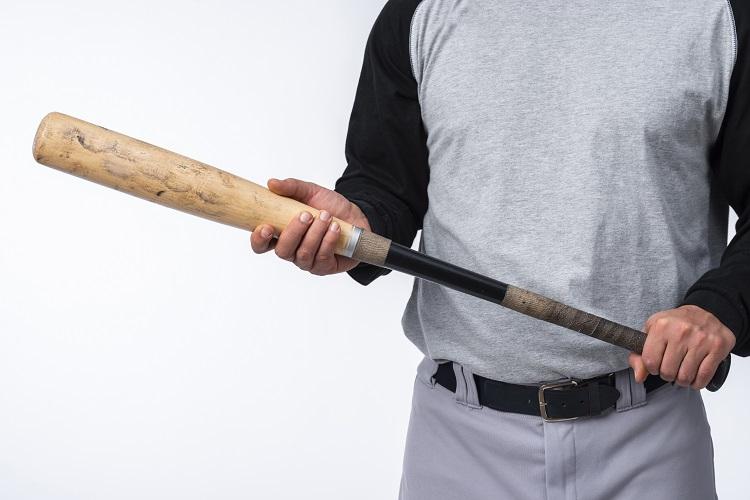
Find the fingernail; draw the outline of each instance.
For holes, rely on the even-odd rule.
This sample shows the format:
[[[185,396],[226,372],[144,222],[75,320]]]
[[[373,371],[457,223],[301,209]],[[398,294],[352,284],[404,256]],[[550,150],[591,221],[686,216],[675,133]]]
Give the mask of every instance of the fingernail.
[[[338,232],[340,228],[339,229],[339,225],[337,222],[333,222],[330,227],[330,230],[333,232]]]
[[[326,221],[330,220],[331,216],[330,215],[327,211],[322,211],[320,214],[320,220],[325,222]]]
[[[266,239],[270,238],[273,232],[271,232],[273,231],[269,228],[266,227],[261,230],[261,236],[265,239]]]
[[[310,213],[306,212],[302,212],[299,217],[300,221],[306,224],[310,222],[312,220],[312,216]]]

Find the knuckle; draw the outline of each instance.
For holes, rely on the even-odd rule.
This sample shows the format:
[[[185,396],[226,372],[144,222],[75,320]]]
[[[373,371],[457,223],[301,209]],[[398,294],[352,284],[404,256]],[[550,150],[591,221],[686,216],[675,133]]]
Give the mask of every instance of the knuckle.
[[[653,324],[656,320],[662,316],[661,312],[658,312],[653,314],[646,320],[647,325],[648,324]]]
[[[724,348],[723,352],[729,353],[730,352],[734,349],[736,342],[736,338],[733,337],[732,339],[726,340],[724,344]]]
[[[713,375],[715,371],[715,367],[710,367],[708,368],[702,368],[698,370],[697,377],[698,379],[708,381]]]
[[[690,387],[696,390],[700,390],[703,389],[709,384],[710,380],[706,379],[701,380],[697,379],[696,380]]]
[[[657,370],[660,365],[661,361],[659,357],[650,352],[648,353],[644,353],[641,358],[643,363],[646,367],[651,369],[656,368]]]
[[[709,344],[712,350],[716,351],[720,351],[724,350],[726,346],[725,344],[725,340],[723,339],[719,336],[714,336],[710,339]]]
[[[737,337],[731,332],[729,332],[727,336],[727,338],[726,347],[729,349],[733,349],[735,346],[737,341]]]
[[[690,385],[690,384],[693,380],[694,377],[688,375],[683,373],[681,373],[677,375],[676,381],[678,385],[686,387]]]
[[[691,331],[691,327],[685,323],[681,323],[677,325],[672,338],[682,341],[686,339],[690,336]]]
[[[666,380],[672,381],[675,380],[676,375],[675,370],[668,368],[660,370],[660,375]]]
[[[658,364],[657,363],[652,357],[648,356],[643,356],[642,359],[643,363],[649,371],[653,371],[657,369],[658,368]]]
[[[307,249],[299,248],[296,254],[297,261],[298,260],[305,263],[311,261],[312,256],[311,252]]]
[[[692,337],[695,343],[699,345],[704,343],[708,341],[709,337],[705,330],[700,329],[696,331],[695,331]]]

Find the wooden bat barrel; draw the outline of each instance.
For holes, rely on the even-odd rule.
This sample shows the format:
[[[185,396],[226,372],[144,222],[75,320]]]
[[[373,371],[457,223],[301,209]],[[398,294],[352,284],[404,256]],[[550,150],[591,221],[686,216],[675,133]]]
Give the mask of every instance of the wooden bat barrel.
[[[264,187],[230,173],[164,149],[67,115],[53,112],[44,117],[39,126],[33,144],[33,156],[39,163],[152,202],[220,223],[250,231],[262,223],[273,225],[276,237],[296,215],[305,210],[318,217],[319,211],[297,201],[277,195]],[[348,222],[336,219],[342,228],[335,253],[345,255],[354,229]]]

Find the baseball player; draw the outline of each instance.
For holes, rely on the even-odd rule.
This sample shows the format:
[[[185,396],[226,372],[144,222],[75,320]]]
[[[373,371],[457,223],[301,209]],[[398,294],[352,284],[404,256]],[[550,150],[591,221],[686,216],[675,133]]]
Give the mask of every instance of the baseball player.
[[[712,439],[700,393],[728,353],[748,356],[750,287],[750,4],[742,0],[592,2],[580,0],[389,0],[378,18],[368,40],[346,141],[347,166],[334,191],[295,179],[269,181],[269,189],[323,210],[317,218],[304,211],[274,240],[270,225],[258,226],[250,239],[255,253],[270,251],[317,275],[346,272],[365,286],[389,271],[332,254],[340,227],[330,221],[333,215],[409,246],[421,228],[421,251],[489,276],[497,276],[550,297],[565,297],[574,306],[647,331],[648,336],[642,356],[425,281],[416,280],[401,323],[407,336],[426,356],[417,371],[399,497],[408,500],[487,499],[715,499]],[[735,238],[726,246],[728,205],[739,215]]]

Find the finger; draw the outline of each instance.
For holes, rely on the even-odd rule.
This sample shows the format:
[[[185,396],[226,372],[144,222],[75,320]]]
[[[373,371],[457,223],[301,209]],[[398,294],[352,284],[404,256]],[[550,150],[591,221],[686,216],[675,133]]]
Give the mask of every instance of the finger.
[[[340,227],[338,223],[334,221],[329,226],[318,250],[313,267],[311,270],[314,274],[329,274],[336,270],[336,257],[334,252],[340,233]]]
[[[269,189],[273,192],[282,196],[289,197],[305,203],[313,196],[316,186],[312,183],[292,178],[282,180],[271,178],[267,184]]]
[[[297,249],[305,234],[313,220],[312,216],[309,212],[303,211],[297,217],[293,218],[284,230],[280,234],[275,248],[275,252],[277,256],[285,260],[291,261],[294,259]]]
[[[633,368],[634,372],[634,377],[637,383],[643,383],[646,379],[648,377],[649,373],[644,363],[643,364],[642,356],[635,353],[630,353],[629,358],[629,365]]]
[[[683,387],[690,387],[695,381],[699,367],[703,360],[705,359],[707,352],[701,349],[691,349],[686,354],[680,366],[676,379],[677,384]]]
[[[709,383],[713,377],[719,365],[723,358],[714,353],[709,353],[702,361],[697,371],[696,377],[691,387],[694,389],[699,390],[705,388]]]
[[[653,326],[650,328],[646,328],[647,335],[643,350],[641,354],[643,362],[649,373],[653,375],[658,375],[664,354],[667,346],[667,342],[659,328]]]
[[[672,342],[668,344],[663,357],[659,372],[661,378],[670,382],[675,380],[679,371],[681,365],[687,353],[687,348],[684,344],[676,342]]]
[[[331,215],[325,210],[320,213],[320,215],[310,226],[296,252],[295,260],[295,264],[301,269],[309,271],[312,267],[322,241],[331,222]]]
[[[266,252],[272,248],[271,243],[273,239],[273,228],[268,225],[259,225],[251,234],[251,247],[253,251],[258,254]]]

